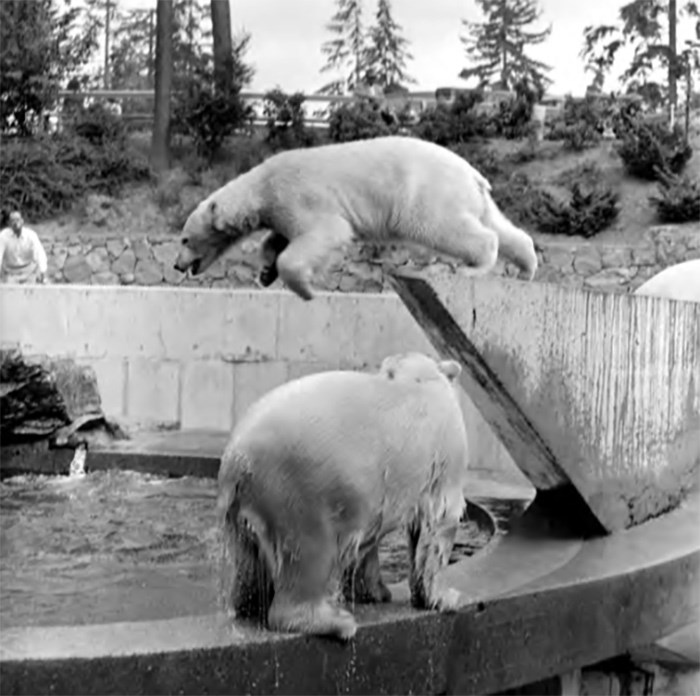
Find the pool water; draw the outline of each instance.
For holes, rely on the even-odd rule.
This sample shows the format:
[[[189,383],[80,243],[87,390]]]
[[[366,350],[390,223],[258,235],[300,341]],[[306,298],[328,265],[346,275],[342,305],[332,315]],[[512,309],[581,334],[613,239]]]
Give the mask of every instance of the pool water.
[[[134,472],[113,470],[94,472],[80,478],[36,476],[13,477],[0,482],[0,619],[3,627],[78,624],[150,620],[216,612],[217,608],[215,569],[218,557],[215,517],[216,482],[212,479],[159,477]],[[407,569],[404,534],[399,530],[385,539],[380,552],[384,580],[389,584],[405,580]],[[451,561],[470,555],[489,542],[490,532],[467,520],[460,530]]]

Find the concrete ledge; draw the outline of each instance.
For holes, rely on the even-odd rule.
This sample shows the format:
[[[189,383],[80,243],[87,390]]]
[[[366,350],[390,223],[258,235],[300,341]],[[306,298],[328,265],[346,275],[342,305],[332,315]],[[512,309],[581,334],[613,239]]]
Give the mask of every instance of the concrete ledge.
[[[453,615],[418,612],[399,602],[383,608],[358,608],[360,627],[355,641],[346,646],[321,639],[277,635],[238,624],[232,625],[221,615],[167,621],[72,627],[3,630],[0,640],[0,676],[3,694],[159,694],[184,693],[270,694],[379,693],[491,693],[542,679],[600,661],[650,643],[686,625],[700,609],[700,545],[697,532],[698,498],[694,497],[672,513],[610,537],[589,541],[552,537],[534,505],[509,536],[510,550],[504,543],[480,562],[482,569],[491,564],[496,582],[481,589],[485,594]],[[456,586],[467,592],[477,557],[449,568]],[[559,552],[539,557],[539,570],[521,574],[521,558],[535,558],[548,547]]]

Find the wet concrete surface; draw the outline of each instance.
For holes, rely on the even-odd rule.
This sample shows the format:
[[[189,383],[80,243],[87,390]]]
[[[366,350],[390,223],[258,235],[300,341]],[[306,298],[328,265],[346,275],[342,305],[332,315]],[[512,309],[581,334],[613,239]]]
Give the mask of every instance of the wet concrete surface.
[[[474,566],[501,557],[483,600],[468,599],[456,614],[414,611],[401,599],[383,607],[360,607],[356,613],[360,626],[355,640],[346,645],[318,638],[270,633],[228,619],[220,614],[166,620],[77,626],[4,629],[0,638],[0,676],[3,694],[55,693],[148,694],[195,693],[288,694],[359,693],[496,693],[618,655],[679,629],[698,613],[700,560],[697,533],[698,499],[666,515],[624,533],[587,541],[549,537],[547,520],[538,519],[537,505],[532,505],[507,537],[493,552],[452,566],[456,588],[466,592]],[[521,574],[522,560],[532,556],[533,564]],[[549,546],[560,550],[552,556],[540,552]]]

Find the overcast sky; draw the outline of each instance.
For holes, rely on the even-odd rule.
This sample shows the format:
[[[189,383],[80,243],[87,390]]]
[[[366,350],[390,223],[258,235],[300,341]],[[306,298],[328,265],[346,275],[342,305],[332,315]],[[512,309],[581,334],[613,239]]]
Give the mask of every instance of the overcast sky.
[[[252,34],[248,58],[254,64],[256,71],[251,90],[262,91],[278,86],[287,91],[314,91],[330,80],[326,74],[319,74],[325,60],[319,47],[329,36],[325,26],[333,12],[333,0],[231,0],[233,32],[244,29]],[[412,89],[432,90],[440,86],[457,86],[466,84],[457,77],[465,65],[464,52],[459,36],[462,31],[461,19],[480,20],[481,16],[474,0],[393,0],[392,6],[395,18],[403,27],[406,38],[410,40],[414,59],[410,65],[410,72],[419,82]],[[554,94],[583,94],[590,79],[584,72],[579,54],[582,44],[583,29],[588,24],[615,21],[622,0],[539,0],[543,12],[541,26],[552,25],[552,33],[545,42],[531,49],[532,56],[553,66],[550,76],[555,82],[549,91]],[[155,7],[155,0],[118,0],[121,7]],[[364,0],[365,13],[368,19],[374,14],[377,0]],[[617,81],[610,77],[605,89],[617,89]],[[690,25],[679,30],[679,39],[689,35]]]

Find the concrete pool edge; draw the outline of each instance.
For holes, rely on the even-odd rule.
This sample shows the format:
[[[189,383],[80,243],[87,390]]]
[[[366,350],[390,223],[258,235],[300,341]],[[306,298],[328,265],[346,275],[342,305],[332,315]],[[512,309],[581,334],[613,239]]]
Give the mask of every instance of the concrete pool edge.
[[[494,592],[450,615],[414,611],[401,602],[383,608],[363,607],[357,611],[360,628],[356,641],[346,646],[321,639],[278,635],[248,627],[230,627],[221,615],[179,618],[165,621],[66,627],[21,628],[3,631],[0,640],[0,676],[3,694],[56,693],[382,693],[435,692],[487,693],[513,687],[604,659],[655,641],[688,623],[690,617],[699,615],[700,543],[697,531],[699,502],[696,495],[677,510],[620,534],[589,541],[557,540],[572,551],[537,577],[523,577],[521,586],[494,596]],[[523,551],[532,554],[532,542],[516,528],[509,538],[510,551],[502,545],[480,563],[501,563],[498,573],[517,573],[518,560],[512,549],[524,542]],[[451,576],[461,576],[466,587],[474,562],[468,559],[453,566]]]

